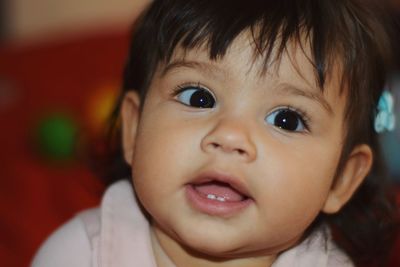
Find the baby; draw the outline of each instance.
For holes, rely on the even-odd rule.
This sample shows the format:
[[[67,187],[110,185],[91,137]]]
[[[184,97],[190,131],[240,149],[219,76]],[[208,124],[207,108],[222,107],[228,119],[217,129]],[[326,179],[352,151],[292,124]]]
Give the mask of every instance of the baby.
[[[124,79],[124,86],[117,109],[120,115],[123,157],[131,168],[132,180],[115,182],[106,192],[99,208],[81,213],[60,229],[43,245],[32,266],[160,266],[196,267],[201,266],[275,266],[353,266],[369,259],[364,256],[380,259],[379,248],[385,249],[395,222],[395,205],[386,195],[378,144],[378,132],[393,129],[393,115],[386,104],[392,101],[390,93],[384,90],[385,77],[390,57],[389,31],[383,14],[375,2],[364,0],[286,0],[278,1],[256,0],[155,0],[136,23]]]

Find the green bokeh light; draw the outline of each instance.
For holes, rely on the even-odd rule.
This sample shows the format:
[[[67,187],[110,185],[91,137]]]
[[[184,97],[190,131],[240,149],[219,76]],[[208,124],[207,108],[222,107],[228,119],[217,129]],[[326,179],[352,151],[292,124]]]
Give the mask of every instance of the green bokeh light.
[[[73,157],[77,141],[77,130],[78,128],[76,124],[69,116],[63,114],[55,113],[54,114],[50,114],[44,117],[40,120],[36,130],[36,140],[38,149],[41,154],[49,158],[59,160],[69,159],[69,158]]]

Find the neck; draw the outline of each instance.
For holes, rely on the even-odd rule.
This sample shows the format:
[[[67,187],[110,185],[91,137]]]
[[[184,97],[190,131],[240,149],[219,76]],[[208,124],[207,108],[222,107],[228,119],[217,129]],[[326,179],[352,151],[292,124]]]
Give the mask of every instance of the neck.
[[[276,255],[258,256],[231,258],[218,258],[210,257],[193,252],[183,247],[175,240],[171,238],[161,230],[159,228],[152,226],[151,229],[151,239],[156,261],[158,267],[184,267],[188,266],[195,267],[270,267],[276,258]]]

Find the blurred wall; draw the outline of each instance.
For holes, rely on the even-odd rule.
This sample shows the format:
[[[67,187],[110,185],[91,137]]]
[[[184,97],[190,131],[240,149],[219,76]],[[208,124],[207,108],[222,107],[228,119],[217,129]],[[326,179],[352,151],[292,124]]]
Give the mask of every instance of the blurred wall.
[[[97,30],[106,27],[108,28],[113,27],[118,28],[127,27],[131,24],[132,20],[142,8],[149,0],[143,0],[65,0],[5,0],[5,10],[6,16],[5,29],[7,38],[13,41],[27,40],[48,38],[55,35],[66,34],[74,34],[80,31]]]
[[[102,130],[110,108],[120,84],[121,74],[127,51],[129,35],[128,29],[137,15],[150,0],[0,0],[0,32],[4,42],[0,43],[0,153],[0,266],[24,267],[29,265],[32,257],[45,238],[59,226],[81,210],[98,205],[104,188],[97,174],[97,166],[88,151],[102,150]],[[44,153],[43,146],[39,141],[38,134],[44,122],[58,121],[71,130],[68,139],[69,149],[68,156],[58,159],[52,155]],[[47,142],[57,135],[57,125],[45,134]],[[63,140],[59,139],[54,143],[63,144]]]

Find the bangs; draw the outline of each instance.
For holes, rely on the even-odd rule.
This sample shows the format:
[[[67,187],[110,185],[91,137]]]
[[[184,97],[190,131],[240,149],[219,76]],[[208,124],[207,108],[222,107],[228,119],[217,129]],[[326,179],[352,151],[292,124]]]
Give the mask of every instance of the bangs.
[[[249,32],[254,49],[254,58],[262,58],[264,71],[273,63],[278,62],[284,53],[288,52],[288,45],[293,44],[303,50],[310,63],[314,68],[316,84],[323,90],[326,81],[335,66],[339,66],[337,74],[341,83],[341,93],[345,87],[351,100],[356,101],[361,98],[361,92],[366,90],[372,92],[371,102],[379,97],[379,93],[386,71],[385,67],[389,65],[391,52],[389,32],[385,27],[388,23],[383,7],[370,0],[305,0],[301,1],[293,0],[213,0],[154,0],[135,25],[127,64],[125,68],[123,87],[127,90],[134,88],[139,91],[143,99],[157,67],[161,63],[168,63],[177,49],[188,50],[205,46],[212,61],[224,57],[227,50],[241,33]],[[351,113],[352,104],[347,111]]]
[[[263,0],[235,1],[215,0],[217,1],[195,0],[184,1],[178,0],[163,0],[161,4],[169,11],[162,15],[162,6],[154,21],[160,26],[156,34],[156,44],[161,44],[158,48],[158,53],[162,61],[168,63],[177,47],[187,50],[203,46],[207,48],[210,59],[215,60],[223,57],[230,46],[241,33],[248,31],[253,40],[249,40],[254,44],[254,56],[263,58],[265,70],[272,63],[279,61],[282,55],[286,50],[288,43],[294,43],[304,51],[304,46],[309,45],[311,49],[310,63],[314,66],[317,83],[322,89],[334,55],[338,58],[338,53],[342,54],[342,48],[350,46],[337,40],[329,42],[338,30],[337,19],[331,11],[339,8],[334,1],[267,1]],[[343,57],[339,55],[339,59]]]

